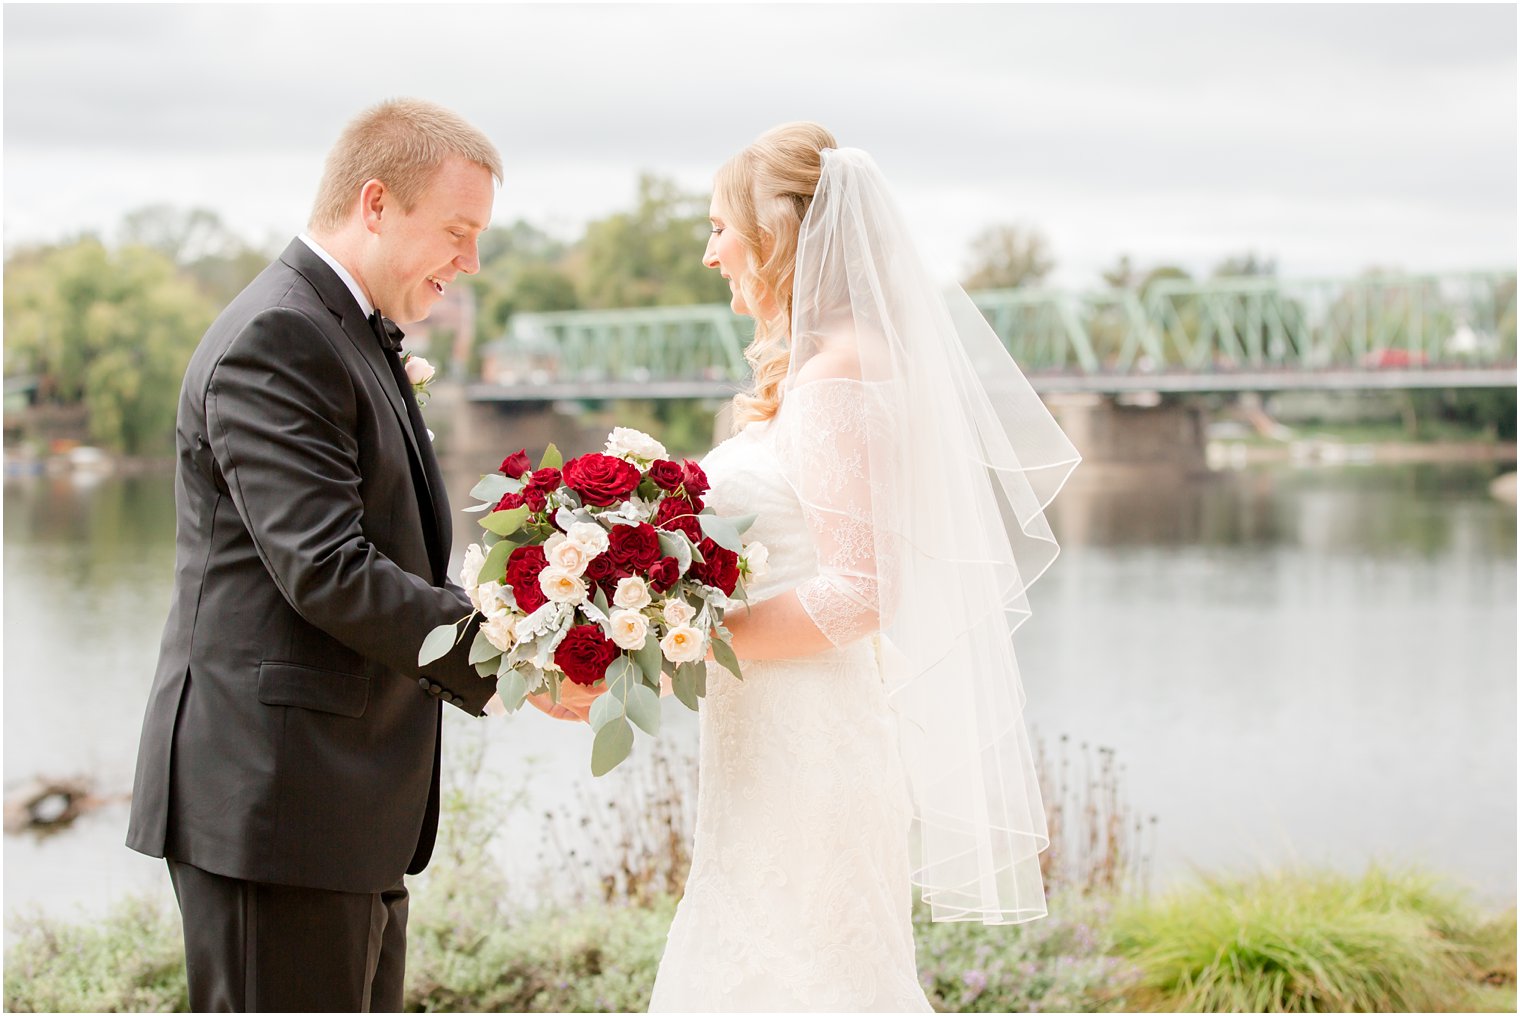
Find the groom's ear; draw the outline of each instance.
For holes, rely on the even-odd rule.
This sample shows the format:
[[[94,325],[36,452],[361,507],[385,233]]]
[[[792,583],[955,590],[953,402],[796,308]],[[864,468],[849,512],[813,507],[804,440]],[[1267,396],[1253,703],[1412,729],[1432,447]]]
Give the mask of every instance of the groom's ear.
[[[377,179],[369,179],[361,188],[359,197],[361,218],[368,230],[376,232],[384,212],[390,205],[390,195],[384,184]]]

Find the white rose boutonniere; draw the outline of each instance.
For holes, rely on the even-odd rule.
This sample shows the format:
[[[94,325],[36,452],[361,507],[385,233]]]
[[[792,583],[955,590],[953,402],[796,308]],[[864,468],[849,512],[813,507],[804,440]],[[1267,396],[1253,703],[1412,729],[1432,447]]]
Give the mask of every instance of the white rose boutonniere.
[[[419,406],[424,405],[428,396],[428,386],[435,376],[435,370],[428,360],[420,356],[407,353],[403,355],[403,369],[417,399]]]

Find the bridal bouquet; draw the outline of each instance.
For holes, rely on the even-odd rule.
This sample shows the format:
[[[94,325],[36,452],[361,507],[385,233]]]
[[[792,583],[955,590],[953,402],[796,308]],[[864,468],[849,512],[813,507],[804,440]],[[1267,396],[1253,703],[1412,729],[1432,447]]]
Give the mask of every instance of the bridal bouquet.
[[[558,703],[563,680],[603,691],[591,707],[593,775],[604,775],[630,755],[635,724],[652,736],[658,734],[660,678],[667,674],[677,698],[694,711],[705,694],[707,652],[737,677],[743,677],[722,622],[726,609],[745,600],[744,579],[763,573],[768,555],[763,545],[741,539],[755,517],[723,518],[702,503],[708,480],[696,461],[671,461],[660,443],[640,431],[616,427],[602,450],[565,461],[551,444],[534,470],[524,449],[509,456],[470,492],[480,503],[463,511],[481,513],[482,540],[466,549],[460,578],[476,610],[462,621],[434,628],[420,649],[420,666],[448,654],[477,613],[483,618],[468,657],[482,677],[496,677],[499,697],[510,713],[520,709],[529,694],[545,694]]]

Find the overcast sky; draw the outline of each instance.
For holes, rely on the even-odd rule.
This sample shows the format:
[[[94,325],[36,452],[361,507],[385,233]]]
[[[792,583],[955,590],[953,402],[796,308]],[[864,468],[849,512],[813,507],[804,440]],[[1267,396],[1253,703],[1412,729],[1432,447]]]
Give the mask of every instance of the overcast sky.
[[[846,144],[869,149],[897,189],[931,262],[949,277],[964,267],[969,239],[988,223],[1029,222],[1046,232],[1058,263],[1057,284],[1087,286],[1122,252],[1144,265],[1173,261],[1198,272],[1245,250],[1276,258],[1283,275],[1349,275],[1373,264],[1415,271],[1513,267],[1516,255],[1516,10],[1514,6],[1277,6],[559,5],[109,6],[9,4],[4,9],[4,237],[7,248],[91,228],[109,237],[125,211],[153,202],[210,207],[252,241],[278,245],[303,226],[326,149],[353,113],[385,97],[415,94],[455,108],[492,137],[504,155],[507,179],[495,202],[495,222],[525,218],[568,238],[586,220],[629,205],[639,170],[658,172],[705,193],[714,167],[765,128],[789,119],[818,119]]]

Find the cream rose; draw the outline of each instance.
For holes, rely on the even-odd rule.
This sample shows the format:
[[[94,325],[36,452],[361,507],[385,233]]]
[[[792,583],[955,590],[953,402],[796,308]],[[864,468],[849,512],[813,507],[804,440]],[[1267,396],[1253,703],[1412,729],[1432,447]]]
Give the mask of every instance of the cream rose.
[[[628,460],[642,460],[647,462],[668,457],[668,453],[662,444],[647,434],[631,428],[617,427],[609,435],[604,454]]]
[[[465,550],[460,568],[460,584],[470,591],[472,602],[475,600],[474,587],[479,583],[479,572],[485,561],[486,554],[479,544],[471,544]],[[480,604],[476,603],[477,610]]]
[[[622,609],[613,611],[609,618],[611,640],[620,648],[631,651],[641,649],[647,640],[648,628],[647,619],[637,610]]]
[[[593,556],[585,546],[560,534],[554,534],[544,545],[545,555],[549,565],[563,570],[578,578],[582,575]]]
[[[434,376],[435,370],[428,360],[419,356],[412,355],[407,357],[404,367],[405,373],[409,382],[414,385],[420,385],[428,383]]]
[[[508,601],[504,584],[494,582],[480,583],[472,593],[472,597],[478,610],[488,617],[498,617],[512,613],[512,603]]]
[[[516,629],[516,618],[510,614],[491,616],[482,624],[480,629],[492,646],[504,652],[510,651],[517,642]]]
[[[589,557],[595,557],[607,551],[611,543],[607,533],[599,524],[587,522],[579,522],[571,525],[565,535],[568,540],[578,544],[586,550]]]
[[[753,542],[744,548],[744,560],[751,576],[758,578],[763,576],[768,570],[768,550],[763,543]]]
[[[695,609],[683,599],[673,598],[666,601],[663,610],[663,616],[666,622],[673,627],[679,627],[687,625],[695,615]]]
[[[648,588],[644,580],[636,576],[620,578],[614,594],[613,602],[617,607],[633,610],[641,610],[650,604],[651,600]]]
[[[699,661],[705,657],[705,635],[694,627],[683,625],[671,629],[660,643],[660,647],[666,659],[674,663],[683,663]]]
[[[539,576],[539,584],[544,594],[550,601],[561,604],[578,604],[585,601],[587,594],[587,586],[581,578],[561,568],[551,566],[544,569]]]

